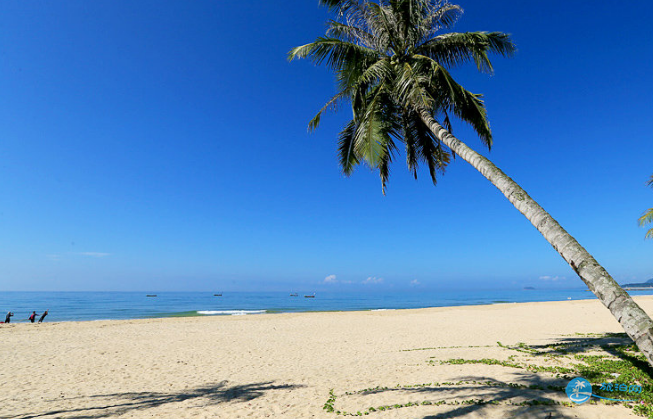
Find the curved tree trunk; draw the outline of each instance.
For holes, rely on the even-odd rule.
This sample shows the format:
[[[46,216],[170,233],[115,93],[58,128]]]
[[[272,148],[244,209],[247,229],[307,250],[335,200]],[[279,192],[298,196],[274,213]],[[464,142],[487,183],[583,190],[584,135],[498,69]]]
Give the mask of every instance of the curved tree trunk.
[[[420,115],[422,120],[438,139],[475,168],[506,196],[509,201],[528,219],[567,262],[588,287],[611,312],[648,360],[649,364],[653,366],[653,321],[616,282],[600,264],[536,202],[515,182],[489,160],[473,150],[456,138],[434,120],[428,111],[421,110]]]

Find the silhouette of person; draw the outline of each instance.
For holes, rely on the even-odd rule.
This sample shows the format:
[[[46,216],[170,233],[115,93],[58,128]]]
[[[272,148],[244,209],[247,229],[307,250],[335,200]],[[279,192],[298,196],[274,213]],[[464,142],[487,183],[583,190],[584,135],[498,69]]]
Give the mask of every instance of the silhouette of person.
[[[28,317],[28,321],[29,319],[31,323],[34,323],[35,319],[37,315],[34,310],[31,315]]]
[[[10,323],[10,317],[11,317],[15,314],[11,312],[8,312],[5,319],[5,323]]]
[[[41,316],[38,321],[38,323],[42,323],[42,322],[44,319],[48,314],[48,310],[45,310],[43,314]]]

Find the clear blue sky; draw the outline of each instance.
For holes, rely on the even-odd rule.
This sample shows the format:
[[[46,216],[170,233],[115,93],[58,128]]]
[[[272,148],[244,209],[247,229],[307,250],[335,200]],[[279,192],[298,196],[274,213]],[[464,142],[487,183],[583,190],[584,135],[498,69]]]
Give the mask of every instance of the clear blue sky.
[[[317,133],[307,134],[307,122],[336,90],[330,73],[305,61],[287,63],[286,52],[323,34],[328,13],[314,1],[230,1],[2,0],[0,10],[0,290],[253,290],[385,290],[550,287],[579,287],[583,284],[554,250],[491,184],[462,160],[456,160],[434,188],[425,169],[414,182],[400,157],[394,166],[386,197],[382,195],[378,175],[361,166],[350,179],[341,175],[336,158],[336,136],[349,113],[327,115]],[[484,93],[496,143],[491,152],[482,151],[527,190],[621,282],[653,278],[653,241],[646,241],[636,218],[653,204],[653,191],[644,184],[653,172],[653,43],[650,26],[653,3],[641,1],[460,1],[465,11],[455,31],[502,31],[512,34],[520,52],[512,59],[494,57],[495,76],[478,75],[472,67],[455,70],[453,75],[471,91]],[[458,125],[453,133],[481,152],[480,142],[468,129]]]

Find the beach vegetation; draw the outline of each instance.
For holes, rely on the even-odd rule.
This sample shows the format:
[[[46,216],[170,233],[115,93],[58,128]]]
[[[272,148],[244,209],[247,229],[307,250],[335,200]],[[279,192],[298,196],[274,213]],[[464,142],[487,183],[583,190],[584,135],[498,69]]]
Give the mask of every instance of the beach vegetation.
[[[328,22],[327,33],[313,42],[293,48],[289,53],[289,59],[308,59],[317,64],[325,64],[335,73],[338,90],[308,124],[310,130],[318,128],[324,111],[340,109],[346,103],[351,104],[352,116],[338,136],[339,164],[347,177],[362,163],[379,172],[382,192],[386,193],[391,164],[403,148],[408,169],[416,179],[420,163],[427,165],[433,184],[456,156],[470,164],[492,183],[535,227],[572,268],[586,285],[612,313],[645,356],[649,364],[653,365],[653,321],[632,299],[597,261],[549,214],[516,183],[488,159],[452,135],[453,121],[457,119],[471,126],[488,151],[494,142],[482,94],[470,92],[455,80],[449,70],[466,63],[474,63],[479,72],[492,73],[491,53],[509,58],[515,53],[516,47],[509,35],[501,32],[449,32],[463,12],[460,6],[436,0],[320,0],[320,4],[329,8],[336,16]]]

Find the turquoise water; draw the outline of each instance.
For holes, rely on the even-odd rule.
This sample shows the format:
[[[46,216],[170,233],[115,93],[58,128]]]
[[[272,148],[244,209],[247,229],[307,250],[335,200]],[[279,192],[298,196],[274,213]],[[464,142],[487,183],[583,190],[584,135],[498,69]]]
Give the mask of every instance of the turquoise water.
[[[45,322],[117,319],[129,319],[186,316],[219,315],[251,315],[265,313],[323,311],[383,310],[521,302],[577,300],[596,298],[588,290],[543,290],[469,291],[366,293],[317,293],[314,298],[305,298],[303,293],[291,298],[290,293],[270,292],[224,292],[221,297],[209,292],[159,292],[156,297],[149,297],[143,292],[0,292],[0,322],[9,310],[16,313],[11,322],[25,322],[32,310],[40,314],[46,309],[50,312]],[[651,295],[651,291],[632,291],[631,295]]]

